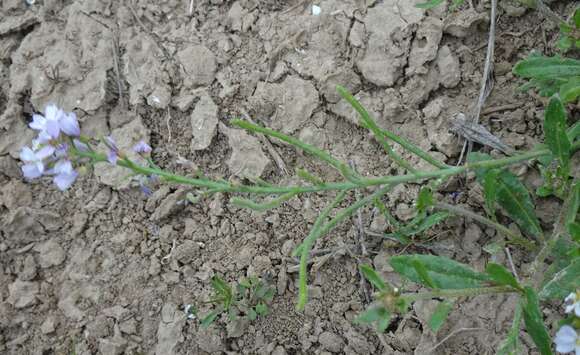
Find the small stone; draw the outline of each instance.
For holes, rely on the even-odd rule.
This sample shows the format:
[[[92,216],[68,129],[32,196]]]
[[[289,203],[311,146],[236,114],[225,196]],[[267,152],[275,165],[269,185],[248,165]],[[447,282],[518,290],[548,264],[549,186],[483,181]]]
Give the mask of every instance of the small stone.
[[[170,103],[171,97],[171,93],[168,87],[164,86],[157,86],[154,90],[147,98],[147,104],[152,107],[159,109],[166,109]]]
[[[250,245],[246,245],[240,250],[238,252],[235,256],[236,268],[241,269],[248,266],[253,260],[256,254],[256,248]]]
[[[174,271],[169,271],[162,275],[163,280],[166,282],[166,283],[171,285],[179,283],[180,277],[179,273]]]
[[[17,280],[8,286],[9,292],[8,302],[16,308],[23,308],[37,304],[37,296],[39,292],[39,286],[37,282],[33,282],[23,281],[17,279]]]
[[[243,178],[254,179],[261,176],[270,161],[263,151],[259,140],[255,137],[250,135],[243,130],[237,129],[231,129],[220,123],[220,129],[228,138],[228,142],[233,151],[227,163],[229,169],[233,175]]]
[[[21,271],[18,275],[19,279],[23,280],[24,281],[31,281],[36,276],[37,272],[37,266],[33,256],[31,255],[27,255],[23,263],[23,267]]]
[[[158,275],[160,273],[161,269],[161,265],[159,261],[155,256],[151,256],[150,262],[150,266],[148,271],[149,275],[154,276]]]
[[[52,316],[50,316],[45,319],[45,321],[41,324],[40,328],[41,332],[46,335],[51,333],[55,331],[56,327],[56,319]]]
[[[186,240],[180,245],[176,248],[175,252],[175,256],[176,260],[177,260],[183,264],[187,264],[191,262],[199,255],[200,249],[199,244],[191,240]]]
[[[220,353],[225,350],[225,345],[223,339],[225,338],[218,329],[214,327],[210,327],[206,329],[200,327],[194,338],[199,348],[203,351],[209,353]]]
[[[449,47],[446,45],[439,48],[436,60],[439,72],[439,81],[442,86],[446,88],[452,88],[458,85],[461,79],[461,72],[459,60],[453,53]]]
[[[333,353],[338,353],[342,351],[345,344],[343,339],[339,336],[331,332],[326,331],[321,333],[318,339],[318,341],[321,345],[323,349],[327,350]]]
[[[432,120],[438,117],[440,114],[442,110],[443,106],[443,100],[442,98],[438,98],[436,99],[431,101],[424,107],[423,112],[425,119]]]
[[[218,121],[218,108],[209,95],[203,95],[196,105],[191,117],[192,140],[191,145],[192,150],[202,150],[208,148],[210,145],[212,140],[216,133]]]
[[[195,87],[209,85],[214,81],[217,67],[216,57],[209,49],[202,45],[192,45],[178,52],[177,57],[180,63],[182,64],[184,72],[184,85],[188,87]]]
[[[271,354],[272,355],[287,355],[287,353],[283,346],[277,346],[273,351]]]
[[[64,261],[66,257],[65,253],[62,247],[58,243],[53,240],[50,240],[46,242],[36,247],[35,246],[35,251],[39,252],[39,263],[42,268],[48,268],[54,266],[60,265]]]

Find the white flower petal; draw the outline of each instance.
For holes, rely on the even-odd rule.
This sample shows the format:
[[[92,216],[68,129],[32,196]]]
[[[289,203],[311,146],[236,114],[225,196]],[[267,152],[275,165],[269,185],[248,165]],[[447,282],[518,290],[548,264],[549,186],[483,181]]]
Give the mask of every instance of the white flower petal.
[[[565,299],[565,302],[574,302],[576,301],[576,297],[577,297],[575,292],[572,292],[574,293],[570,293]]]
[[[20,153],[20,160],[24,161],[25,162],[31,162],[36,160],[36,155],[33,150],[26,146],[27,147],[23,147]]]
[[[41,160],[42,160],[50,156],[55,152],[55,148],[51,146],[45,146],[35,153],[36,155],[36,159]]]
[[[33,114],[32,116],[33,120],[29,125],[30,128],[37,130],[44,130],[45,124],[46,124],[46,120],[44,116],[36,114]]]
[[[574,351],[576,347],[576,341],[578,337],[575,329],[568,325],[563,325],[558,331],[554,340],[554,342],[556,345],[556,351],[563,353]]]
[[[23,174],[23,176],[27,179],[34,179],[39,177],[42,176],[42,172],[38,170],[36,164],[26,164],[21,167]]]

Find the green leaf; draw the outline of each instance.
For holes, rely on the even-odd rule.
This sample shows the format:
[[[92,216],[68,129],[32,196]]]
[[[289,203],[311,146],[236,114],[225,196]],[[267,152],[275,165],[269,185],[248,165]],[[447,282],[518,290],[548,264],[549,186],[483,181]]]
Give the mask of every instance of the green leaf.
[[[580,77],[573,77],[566,83],[560,86],[559,93],[560,97],[564,103],[572,103],[576,101],[580,95]]]
[[[382,279],[376,272],[373,268],[367,265],[360,265],[360,270],[365,278],[376,288],[380,291],[383,291],[387,289],[387,286]]]
[[[546,110],[544,123],[545,141],[551,151],[559,160],[567,179],[569,171],[571,145],[566,134],[566,121],[567,117],[565,109],[559,97],[555,94],[551,99]]]
[[[420,189],[418,199],[417,197],[416,207],[419,213],[423,213],[426,212],[427,208],[430,207],[434,204],[433,196],[433,192],[430,187],[425,186]]]
[[[385,307],[381,306],[371,306],[366,310],[362,313],[357,316],[354,321],[357,324],[369,324],[377,321],[382,318],[387,314],[389,314],[389,312]]]
[[[565,52],[569,50],[572,47],[573,43],[572,38],[566,35],[562,35],[558,41],[557,43],[557,47],[561,50]]]
[[[233,295],[232,288],[222,279],[217,276],[212,277],[211,284],[217,294],[223,298],[224,308],[229,309],[233,299]]]
[[[411,261],[414,268],[421,281],[421,284],[433,289],[437,288],[437,287],[434,282],[429,275],[426,268],[419,259],[415,259]]]
[[[567,130],[567,135],[569,140],[572,142],[578,137],[580,136],[580,121],[578,122],[577,122]]]
[[[250,321],[253,321],[257,319],[258,313],[252,308],[251,307],[248,311],[247,316]]]
[[[580,76],[580,61],[569,58],[554,57],[530,56],[529,57],[519,62],[514,66],[513,71],[516,75],[526,78],[545,79],[564,78],[568,78],[572,76]]]
[[[267,315],[268,313],[268,308],[266,304],[262,303],[258,303],[255,307],[255,310],[258,315],[263,316]]]
[[[441,301],[437,306],[434,312],[431,316],[428,322],[430,329],[435,333],[439,332],[438,331],[444,323],[453,307],[453,302],[447,301]]]
[[[379,319],[377,326],[377,331],[380,333],[384,333],[384,332],[388,327],[390,323],[391,319],[391,315],[389,312],[388,315],[383,316],[381,319]]]
[[[580,182],[575,182],[570,188],[570,198],[567,209],[565,213],[565,218],[564,223],[567,227],[570,224],[575,222],[577,218],[580,211]]]
[[[562,299],[572,292],[573,292],[580,288],[580,260],[576,258],[570,265],[559,272],[543,287],[539,294],[540,298],[544,300],[555,299]]]
[[[516,176],[507,170],[500,170],[497,176],[496,185],[496,198],[499,205],[505,210],[509,217],[517,223],[522,230],[536,237],[542,236],[542,231],[539,221],[536,216],[534,205],[527,189],[519,180]],[[491,159],[489,155],[480,153],[471,153],[468,157],[468,163],[483,161]],[[483,168],[475,169],[476,176],[480,184],[484,184],[484,177],[488,170]]]
[[[432,214],[423,219],[419,222],[410,226],[405,226],[393,233],[387,234],[384,236],[403,239],[420,233],[445,220],[450,214],[444,211],[440,211]]]
[[[491,169],[486,172],[483,180],[483,184],[485,203],[485,207],[486,211],[490,217],[495,218],[495,203],[497,199],[497,182],[499,171],[496,169]]]
[[[482,287],[484,282],[489,281],[489,277],[485,274],[477,272],[465,265],[444,257],[429,255],[404,255],[400,256],[394,256],[389,259],[389,262],[396,272],[416,283],[424,282],[417,272],[414,266],[414,261],[417,260],[424,266],[432,282],[437,288],[446,289],[450,289],[473,288]]]
[[[521,349],[518,342],[519,337],[520,325],[522,317],[522,307],[520,302],[516,307],[514,314],[514,318],[509,332],[507,337],[500,345],[497,351],[496,355],[521,355]]]
[[[577,242],[580,242],[580,223],[576,222],[572,222],[574,223],[569,223],[567,227],[570,234],[573,240]]]
[[[537,295],[531,287],[525,287],[524,292],[525,297],[523,307],[523,313],[526,329],[542,355],[552,355],[551,346],[551,339],[546,329],[540,309]]]
[[[580,29],[580,7],[576,8],[573,16],[573,20],[576,28],[579,29]]]
[[[220,312],[218,310],[214,310],[204,317],[201,322],[201,326],[202,328],[206,328],[210,326],[216,319]]]
[[[506,268],[501,265],[494,263],[488,263],[486,267],[486,273],[491,277],[492,281],[499,285],[506,285],[511,286],[517,289],[522,289],[518,282],[512,274]]]
[[[418,8],[426,9],[430,9],[439,5],[445,1],[443,0],[430,0],[424,3],[416,4],[415,6]]]

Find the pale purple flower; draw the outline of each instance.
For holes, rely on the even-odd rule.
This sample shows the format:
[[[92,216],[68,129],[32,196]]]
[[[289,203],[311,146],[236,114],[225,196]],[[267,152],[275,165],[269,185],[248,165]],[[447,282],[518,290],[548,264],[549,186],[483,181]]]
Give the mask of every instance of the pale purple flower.
[[[68,156],[68,151],[69,145],[65,143],[62,143],[57,146],[54,153],[56,158],[63,158],[67,156]]]
[[[575,352],[576,355],[580,355],[580,340],[576,331],[574,328],[568,325],[563,325],[558,331],[554,340],[554,342],[556,345],[556,351],[560,353],[564,353]]]
[[[42,176],[45,171],[45,168],[43,160],[47,158],[53,154],[55,150],[53,146],[44,146],[39,151],[35,151],[28,147],[24,147],[20,153],[20,159],[26,164],[21,167],[24,177],[27,179],[33,179]]]
[[[565,313],[569,313],[573,312],[577,316],[575,317],[580,317],[580,291],[575,292],[571,293],[565,298],[566,305],[565,306]]]
[[[105,139],[105,144],[108,146],[109,150],[107,153],[107,159],[111,164],[116,165],[118,158],[119,150],[114,140],[111,136],[106,136]]]
[[[61,130],[67,135],[72,137],[76,137],[80,136],[80,129],[76,114],[73,112],[68,113],[63,113],[61,117],[59,122]]]
[[[58,138],[61,128],[60,122],[64,113],[63,111],[53,104],[48,104],[45,108],[44,116],[39,114],[33,114],[33,121],[29,125],[30,128],[40,131],[39,139],[42,135],[43,139],[50,137],[52,139]]]
[[[149,153],[153,150],[152,149],[144,140],[140,140],[133,148],[133,151],[137,153]]]
[[[53,171],[56,175],[53,180],[54,182],[61,191],[65,191],[73,184],[79,174],[74,170],[70,161],[66,160],[59,160],[55,165]]]
[[[88,145],[84,143],[77,139],[73,139],[73,144],[78,151],[83,152],[87,152],[90,150]]]

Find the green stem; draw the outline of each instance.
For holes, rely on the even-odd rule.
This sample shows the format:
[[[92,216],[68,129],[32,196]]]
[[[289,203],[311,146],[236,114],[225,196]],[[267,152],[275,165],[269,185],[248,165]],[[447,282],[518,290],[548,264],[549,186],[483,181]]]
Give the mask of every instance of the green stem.
[[[446,204],[448,203],[439,202],[434,205],[435,209],[447,211],[453,214],[462,216],[470,218],[480,223],[495,229],[500,233],[505,235],[509,240],[512,244],[516,244],[521,246],[529,250],[536,250],[535,245],[531,242],[513,232],[508,228],[492,220],[480,215],[473,212],[467,209],[454,205]]]
[[[360,115],[364,125],[375,134],[375,136],[382,144],[385,137],[400,145],[405,149],[411,152],[432,165],[440,169],[448,167],[447,165],[439,161],[417,146],[405,139],[393,133],[378,127],[370,115],[362,105],[346,89],[341,86],[337,86],[337,90],[342,97],[349,102]],[[400,164],[400,162],[392,155],[393,159]]]
[[[326,191],[344,191],[380,185],[389,185],[393,186],[402,183],[415,182],[435,178],[445,178],[479,168],[496,168],[514,164],[551,154],[550,149],[540,149],[504,158],[474,162],[457,167],[450,167],[434,171],[409,174],[357,180],[357,183],[349,182],[330,183],[320,186],[265,186],[239,185],[202,179],[190,178],[174,174],[157,168],[142,166],[133,162],[126,158],[119,160],[117,164],[144,175],[156,175],[166,181],[225,192],[264,194],[306,193]],[[107,162],[106,155],[92,152],[77,152],[78,156],[90,158],[95,162]],[[580,148],[580,140],[572,144],[572,153]]]
[[[448,298],[467,297],[488,294],[511,293],[517,293],[518,290],[509,286],[495,286],[489,287],[463,289],[437,289],[429,292],[408,294],[404,294],[400,296],[409,302],[412,302],[420,300],[427,300],[435,298]]]
[[[323,226],[322,223],[331,211],[327,210],[323,219],[317,219],[315,226],[310,233],[305,239],[301,245],[300,253],[301,253],[299,273],[299,299],[297,307],[300,311],[303,309],[307,301],[307,264],[310,251],[316,240],[326,234],[340,222],[351,215],[359,209],[379,198],[389,191],[392,187],[386,186],[381,188],[372,194],[354,203],[348,207],[338,212],[336,216]],[[333,203],[330,207],[334,206],[338,203]]]

